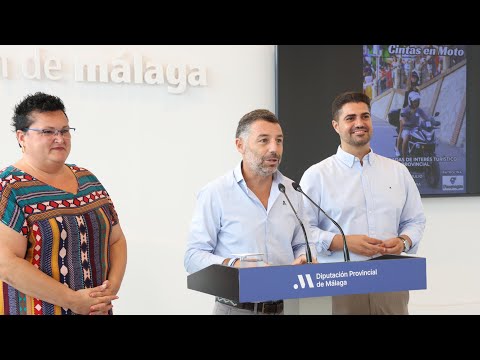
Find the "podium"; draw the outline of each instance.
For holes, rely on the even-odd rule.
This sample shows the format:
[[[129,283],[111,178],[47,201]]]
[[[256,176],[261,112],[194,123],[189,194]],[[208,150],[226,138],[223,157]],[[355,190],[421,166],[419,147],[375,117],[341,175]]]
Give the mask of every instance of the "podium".
[[[215,264],[187,276],[187,288],[193,290],[229,299],[235,302],[257,302],[281,300],[285,301],[285,314],[331,314],[331,296],[341,295],[426,289],[426,258],[396,255],[385,255],[365,261],[292,265],[238,268]]]

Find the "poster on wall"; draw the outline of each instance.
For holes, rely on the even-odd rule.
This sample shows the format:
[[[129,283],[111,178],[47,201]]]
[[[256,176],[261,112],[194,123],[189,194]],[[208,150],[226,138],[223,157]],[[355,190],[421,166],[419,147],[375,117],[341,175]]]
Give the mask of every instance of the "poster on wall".
[[[466,45],[363,45],[363,90],[371,99],[371,114],[375,135],[372,139],[371,144],[373,151],[402,163],[408,168],[418,187],[421,194],[447,194],[466,193]]]

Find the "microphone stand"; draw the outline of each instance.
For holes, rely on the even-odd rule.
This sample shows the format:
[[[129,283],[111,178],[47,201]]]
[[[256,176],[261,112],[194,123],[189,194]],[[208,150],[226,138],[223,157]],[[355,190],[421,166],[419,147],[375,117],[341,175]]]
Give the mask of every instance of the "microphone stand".
[[[346,262],[350,261],[349,251],[347,245],[346,238],[342,229],[339,224],[328,215],[325,212],[322,208],[318,205],[305,193],[304,193],[299,184],[295,183],[292,183],[292,187],[297,191],[301,193],[316,207],[338,228],[342,236],[343,242],[343,249],[344,261]]]
[[[304,225],[299,217],[287,195],[285,190],[285,186],[283,184],[279,183],[278,187],[280,191],[284,194],[287,200],[297,219],[300,224],[304,234],[306,246],[306,259],[307,263],[312,263],[312,257],[310,248],[306,232]]]

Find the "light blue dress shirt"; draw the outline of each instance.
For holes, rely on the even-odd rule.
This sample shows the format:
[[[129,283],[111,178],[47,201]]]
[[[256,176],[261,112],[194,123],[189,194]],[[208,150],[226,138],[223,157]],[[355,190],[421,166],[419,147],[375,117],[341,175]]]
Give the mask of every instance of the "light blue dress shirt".
[[[409,253],[416,253],[424,230],[426,221],[419,191],[407,168],[401,163],[376,154],[372,151],[363,158],[363,167],[358,158],[342,150],[339,146],[336,154],[312,166],[305,171],[300,183],[303,190],[314,201],[333,219],[338,222],[346,235],[366,235],[373,238],[384,240],[403,234],[410,236],[413,245]],[[344,262],[342,250],[332,252],[328,250],[335,235],[340,233],[336,226],[305,198],[305,210],[308,218],[313,240],[317,242],[318,262]],[[355,261],[366,260],[368,257],[350,252],[350,260]]]
[[[274,172],[267,210],[262,204],[255,194],[248,188],[242,174],[240,163],[235,169],[205,186],[198,194],[196,206],[191,224],[187,247],[184,259],[185,268],[189,274],[198,271],[212,264],[221,264],[226,258],[230,258],[239,253],[264,253],[264,260],[272,265],[283,265],[290,264],[299,256],[305,253],[305,238],[299,223],[285,197],[278,189],[278,184],[282,183],[286,189],[286,193],[303,222],[307,233],[308,240],[311,239],[307,222],[304,217],[303,202],[300,194],[295,191],[291,185],[292,181],[278,171]],[[316,256],[315,244],[311,244],[312,256]]]

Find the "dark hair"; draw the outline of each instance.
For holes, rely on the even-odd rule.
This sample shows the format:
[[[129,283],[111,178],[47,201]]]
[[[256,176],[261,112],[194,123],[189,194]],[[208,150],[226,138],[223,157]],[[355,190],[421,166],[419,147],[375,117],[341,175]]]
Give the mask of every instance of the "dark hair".
[[[250,112],[244,115],[240,120],[237,127],[236,134],[236,138],[244,137],[248,133],[250,129],[251,124],[258,120],[264,120],[273,123],[279,123],[278,119],[273,113],[268,110],[264,109],[258,109]]]
[[[36,94],[29,94],[19,103],[15,106],[12,121],[12,126],[17,130],[22,130],[30,126],[34,120],[29,116],[33,112],[45,112],[62,110],[66,117],[65,107],[62,101],[59,97],[39,92],[34,93]]]
[[[353,92],[344,92],[335,98],[332,104],[332,119],[338,122],[338,118],[340,110],[345,104],[354,102],[355,103],[364,102],[368,107],[370,112],[370,99],[367,95],[363,93]]]

